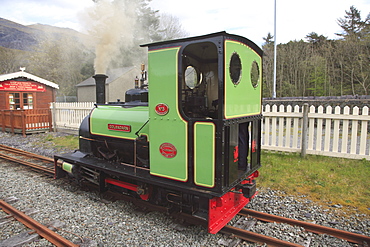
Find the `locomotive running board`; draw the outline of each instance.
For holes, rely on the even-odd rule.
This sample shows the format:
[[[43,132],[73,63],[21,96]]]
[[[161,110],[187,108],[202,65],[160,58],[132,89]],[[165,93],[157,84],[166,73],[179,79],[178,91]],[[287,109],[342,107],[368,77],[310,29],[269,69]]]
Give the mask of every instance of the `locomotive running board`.
[[[54,155],[54,161],[55,171],[54,178],[57,179],[65,177],[68,173],[60,167],[62,163],[61,161],[69,163],[73,165],[87,167],[91,169],[97,169],[107,174],[114,174],[131,179],[140,179],[145,182],[152,185],[162,186],[168,188],[173,188],[185,192],[189,192],[188,187],[184,187],[183,182],[174,181],[151,175],[147,168],[143,169],[137,169],[140,167],[135,167],[131,165],[127,164],[120,163],[120,164],[113,163],[95,158],[88,155],[79,151],[72,153],[67,153],[58,155]],[[191,194],[209,199],[220,196],[216,193],[205,189],[199,188],[191,188]]]

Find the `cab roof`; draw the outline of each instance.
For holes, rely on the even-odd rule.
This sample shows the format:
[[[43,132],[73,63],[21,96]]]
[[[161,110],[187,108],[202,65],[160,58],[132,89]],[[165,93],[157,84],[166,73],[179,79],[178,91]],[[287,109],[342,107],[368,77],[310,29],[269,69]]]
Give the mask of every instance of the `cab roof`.
[[[223,40],[227,39],[231,40],[235,40],[241,42],[245,44],[251,48],[258,54],[261,56],[263,55],[263,51],[260,47],[250,40],[242,36],[227,33],[227,32],[223,31],[222,32],[218,32],[204,35],[177,39],[173,40],[169,40],[144,44],[140,45],[140,47],[147,47],[151,50],[152,49],[157,49],[159,48],[171,46],[171,44],[176,44],[185,42],[198,41],[216,38],[222,38]]]

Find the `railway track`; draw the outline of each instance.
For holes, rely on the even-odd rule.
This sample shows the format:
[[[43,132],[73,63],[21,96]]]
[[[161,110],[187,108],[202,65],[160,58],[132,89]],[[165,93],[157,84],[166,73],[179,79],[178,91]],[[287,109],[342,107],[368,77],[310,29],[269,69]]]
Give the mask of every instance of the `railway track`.
[[[30,235],[35,233],[47,240],[54,245],[60,247],[77,247],[77,245],[71,242],[58,234],[44,225],[38,222],[23,212],[20,211],[12,206],[6,202],[0,199],[0,206],[1,210],[8,214],[12,218],[20,222],[33,231],[26,233]],[[6,245],[3,245],[0,243],[1,246],[19,246],[21,245],[20,241],[27,241],[23,236],[23,239],[19,237],[8,241]]]
[[[302,227],[306,230],[318,234],[325,234],[345,240],[349,242],[359,244],[359,245],[370,246],[370,237],[363,235],[345,231],[329,227],[319,225],[303,221],[296,220],[274,215],[269,214],[256,211],[248,209],[243,209],[238,213],[243,216],[251,216],[259,220],[267,222],[285,223],[290,225]]]
[[[10,147],[3,145],[0,144],[0,158],[21,164],[46,173],[49,175],[54,175],[54,160],[50,158],[22,150]]]
[[[301,221],[291,219],[243,208],[239,215],[243,217],[252,217],[265,222],[271,222],[282,223],[302,227],[307,231],[313,232],[317,234],[325,234],[340,238],[352,243],[358,244],[361,246],[370,246],[370,237],[354,233]],[[28,166],[39,171],[42,171],[52,175],[54,174],[54,168],[53,159],[21,150],[1,145],[0,146],[0,158],[8,160]],[[271,246],[303,246],[298,244],[289,242],[275,238],[252,232],[252,231],[228,225],[221,230],[222,233],[251,242],[261,243],[265,243]],[[167,209],[159,206],[155,206],[145,201],[124,195],[110,192],[105,193],[111,193],[109,197],[116,197],[133,203],[137,206],[147,211],[156,211],[168,213]],[[188,215],[182,214],[177,214],[173,217],[192,224],[207,226],[207,221]]]
[[[260,212],[244,208],[240,211],[238,215],[245,217],[252,217],[258,220],[265,222],[272,222],[292,225],[293,226],[303,227],[307,231],[312,232],[318,234],[326,234],[338,238],[345,240],[351,243],[357,244],[360,246],[370,246],[370,237],[363,235],[345,231],[329,227],[319,225],[303,221],[296,220],[283,217]],[[255,233],[251,231],[227,225],[220,231],[226,234],[248,241],[252,242],[265,243],[270,246],[295,246],[304,246],[302,245],[285,241],[271,237]]]
[[[359,246],[370,246],[370,237],[368,236],[362,235],[333,228],[323,226],[302,221],[295,220],[278,216],[247,209],[242,209],[238,215],[244,217],[252,217],[265,222],[272,222],[290,224],[290,225],[303,227],[306,231],[310,231],[319,234],[327,234],[347,241],[353,243],[359,244]],[[256,233],[250,230],[246,230],[242,227],[238,227],[227,225],[219,232],[247,241],[264,244],[265,242],[268,246],[291,247],[303,247],[303,245],[286,241],[272,237]],[[165,213],[168,213],[167,209],[163,207],[153,205],[145,201],[128,196],[111,192],[107,192],[111,198],[115,197],[119,199],[131,202],[145,211],[157,211]],[[184,222],[196,225],[202,225],[207,228],[207,221],[186,214],[178,213],[173,215],[172,216],[176,219],[180,220],[180,222]]]

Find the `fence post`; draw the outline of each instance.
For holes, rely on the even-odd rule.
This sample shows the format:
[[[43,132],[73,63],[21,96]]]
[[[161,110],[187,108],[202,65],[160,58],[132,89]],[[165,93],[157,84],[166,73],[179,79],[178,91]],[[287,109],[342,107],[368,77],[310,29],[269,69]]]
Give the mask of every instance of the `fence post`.
[[[47,118],[49,126],[49,131],[52,132],[53,132],[53,125],[52,121],[53,121],[52,117],[52,113],[51,109],[47,109]]]
[[[56,121],[56,104],[55,102],[51,102],[51,110],[52,124],[53,132],[57,132]],[[51,120],[50,123],[51,125]]]
[[[302,139],[301,148],[301,157],[305,157],[306,155],[307,145],[307,141],[308,123],[308,116],[309,104],[304,102],[302,111],[303,115],[302,126],[302,132],[301,141]]]
[[[23,110],[19,110],[21,111],[21,123],[22,133],[23,137],[26,137],[26,117],[25,110],[21,109]]]
[[[5,125],[6,125],[5,121],[5,117],[6,111],[5,110],[1,110],[2,115],[1,113],[2,119],[2,132],[5,132]]]
[[[11,110],[10,113],[10,118],[11,132],[13,135],[15,134],[14,129],[15,125],[14,127],[15,124],[14,119],[14,110]]]

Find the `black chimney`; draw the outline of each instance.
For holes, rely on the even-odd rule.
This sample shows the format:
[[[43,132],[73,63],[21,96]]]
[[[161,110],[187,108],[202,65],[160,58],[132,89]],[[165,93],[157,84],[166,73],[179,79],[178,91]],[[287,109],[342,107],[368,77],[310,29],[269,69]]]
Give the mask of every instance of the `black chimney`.
[[[97,74],[92,77],[95,79],[96,85],[96,103],[99,104],[105,104],[106,101],[105,96],[105,83],[108,76],[104,74]]]

